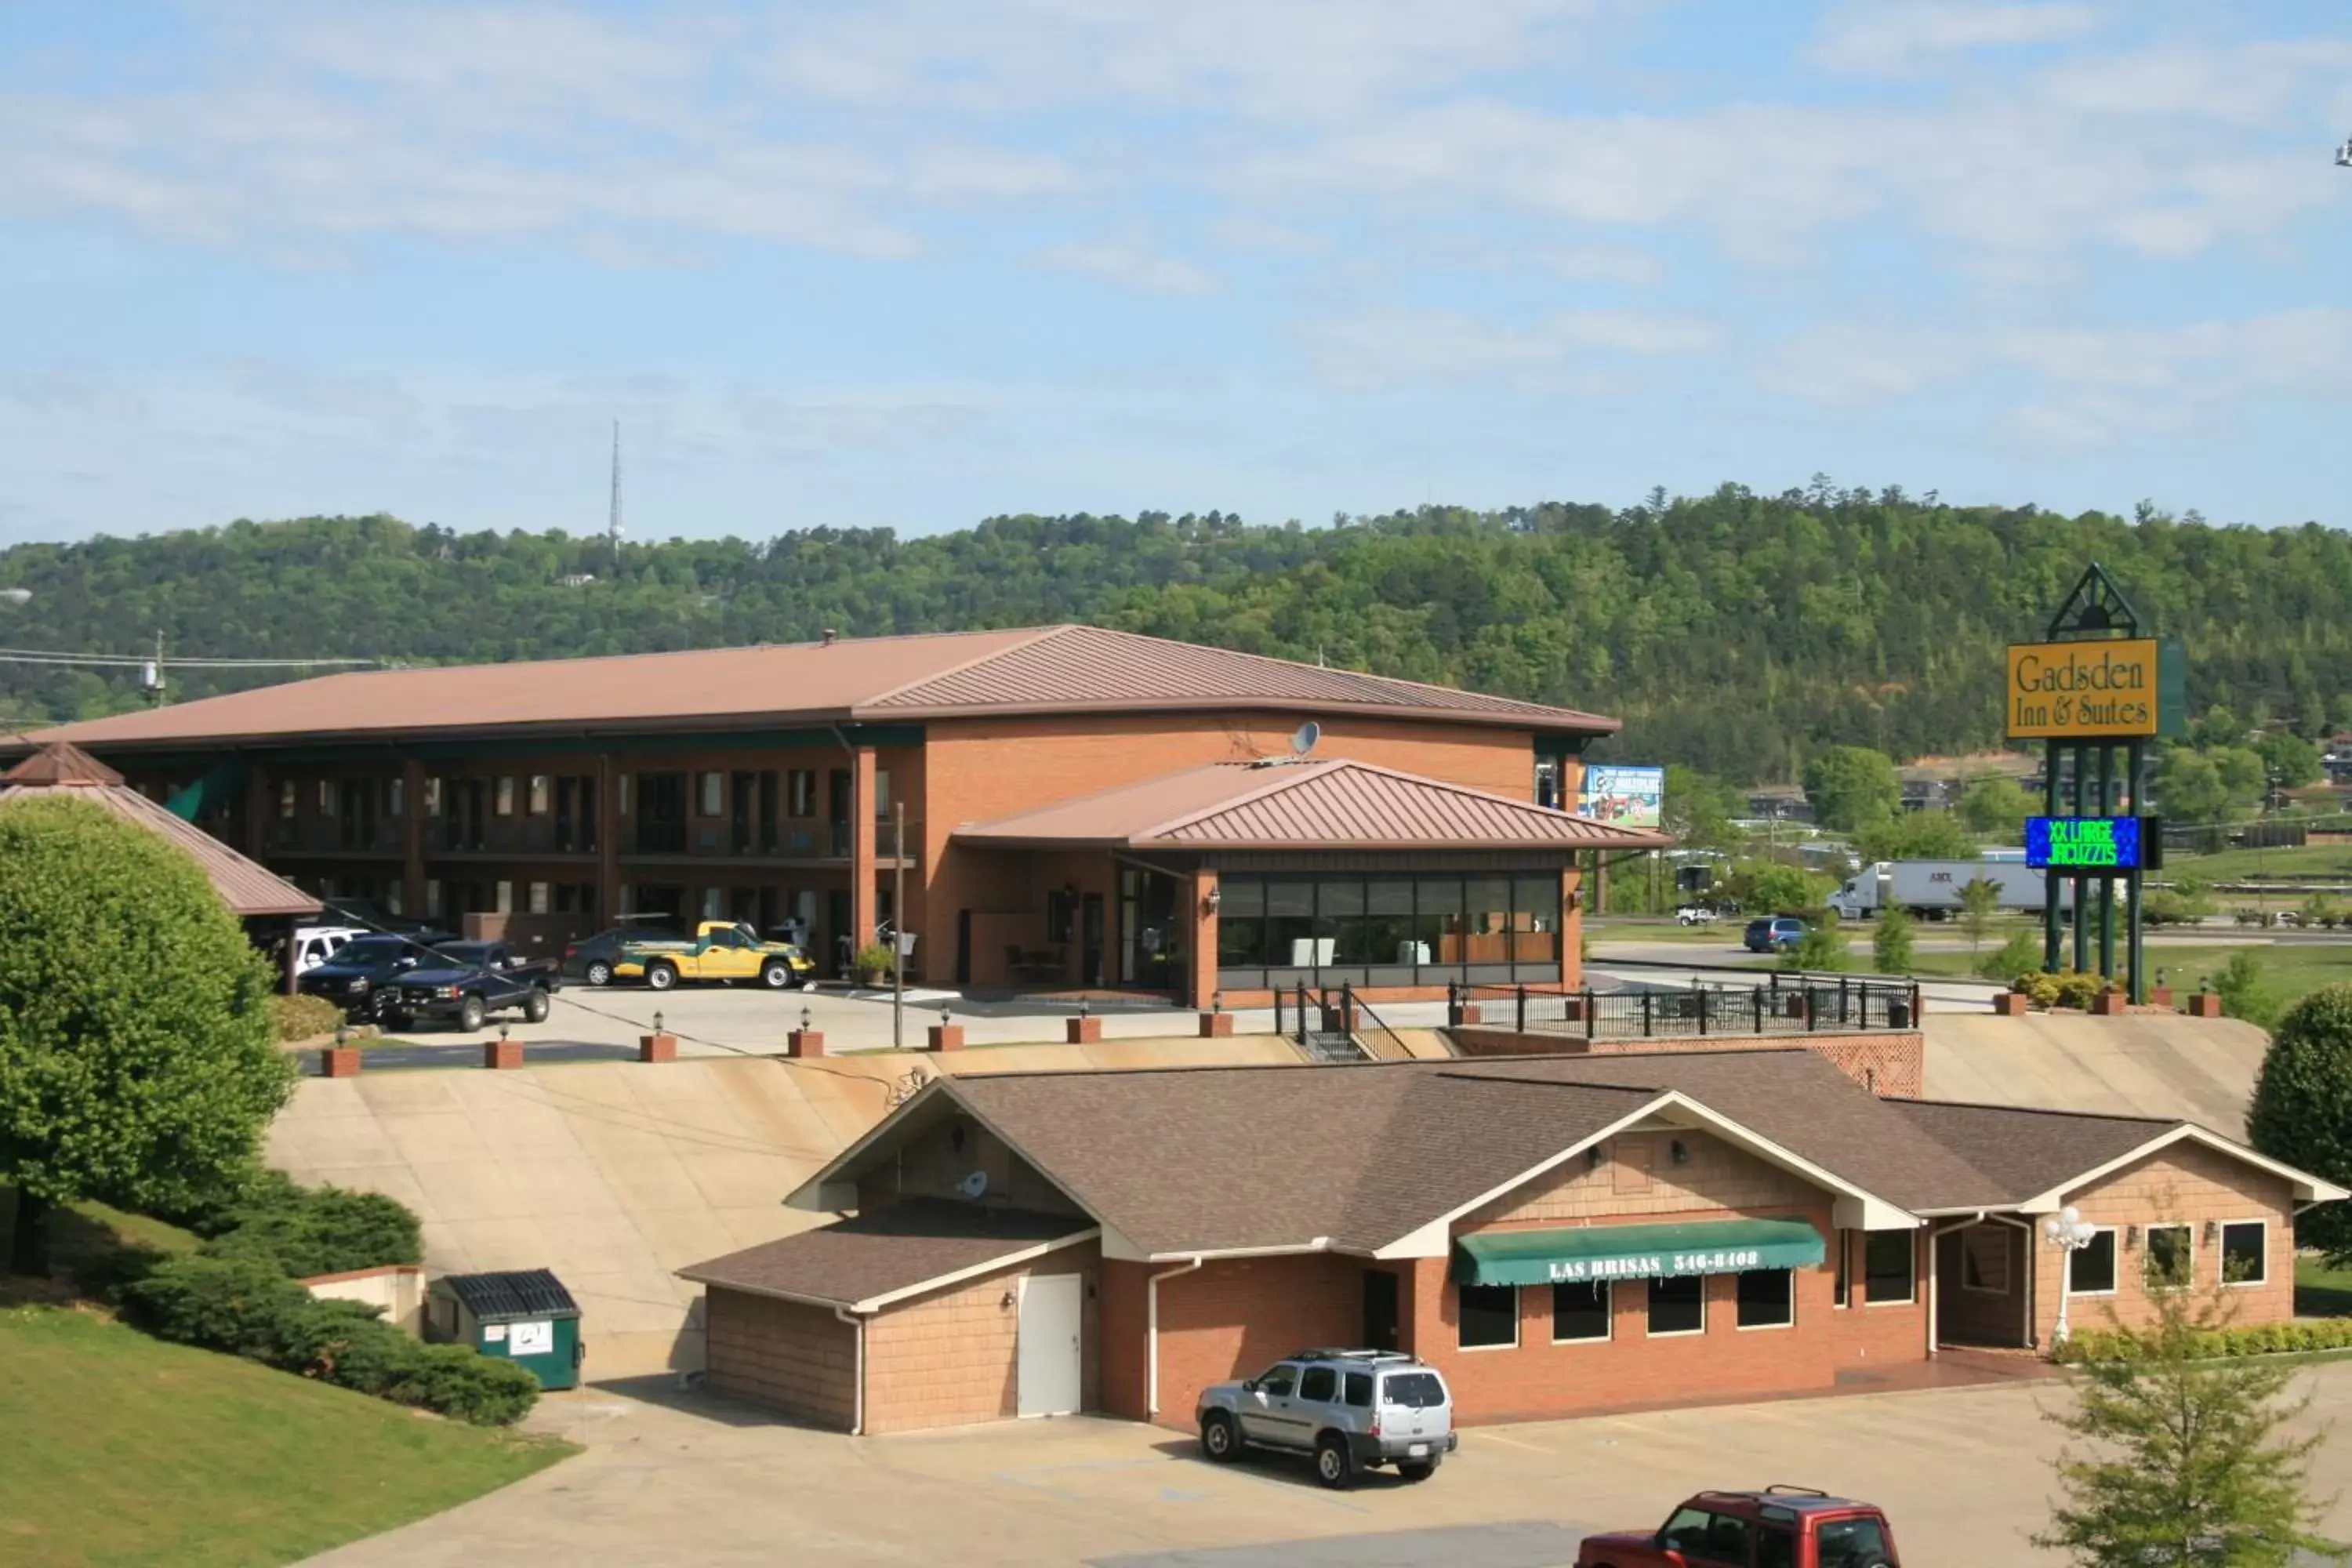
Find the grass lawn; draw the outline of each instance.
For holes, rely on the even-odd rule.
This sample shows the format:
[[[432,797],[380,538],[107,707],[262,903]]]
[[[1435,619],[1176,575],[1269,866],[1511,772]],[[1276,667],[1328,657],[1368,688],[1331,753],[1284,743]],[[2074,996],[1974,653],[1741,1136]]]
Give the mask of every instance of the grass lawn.
[[[2327,881],[2352,880],[2352,845],[2326,845],[2294,848],[2232,849],[2209,855],[2168,854],[2161,876],[2168,880],[2189,877],[2209,881],[2269,880],[2273,881],[2319,880]]]
[[[9,1455],[0,1468],[0,1561],[84,1568],[105,1564],[169,1564],[186,1568],[287,1563],[453,1506],[534,1473],[573,1451],[564,1443],[451,1423],[228,1356],[165,1343],[89,1313],[49,1306],[0,1310],[0,1426]]]
[[[2299,1258],[2296,1266],[2295,1310],[2299,1316],[2326,1317],[2352,1316],[2352,1270],[2329,1269],[2320,1258]]]

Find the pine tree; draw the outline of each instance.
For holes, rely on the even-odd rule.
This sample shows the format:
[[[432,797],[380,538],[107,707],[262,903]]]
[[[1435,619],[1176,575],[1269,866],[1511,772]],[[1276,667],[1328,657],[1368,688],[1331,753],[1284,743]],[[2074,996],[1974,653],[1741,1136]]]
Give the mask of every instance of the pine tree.
[[[2257,1359],[2213,1357],[2210,1335],[2227,1326],[2228,1315],[2212,1292],[2151,1291],[2158,1316],[2153,1326],[2117,1339],[2115,1352],[2083,1365],[2074,1406],[2044,1415],[2088,1447],[2069,1447],[2057,1467],[2065,1493],[2035,1545],[2067,1552],[2080,1568],[2290,1568],[2299,1550],[2330,1554],[2339,1562],[2344,1549],[2309,1533],[2321,1510],[2307,1494],[2309,1460],[2324,1435],[2294,1436],[2282,1429],[2305,1411],[2310,1396],[2286,1396],[2296,1369]]]
[[[1873,934],[1874,966],[1881,974],[1908,974],[1914,966],[1916,921],[1907,911],[1897,906],[1890,906],[1881,912]]]

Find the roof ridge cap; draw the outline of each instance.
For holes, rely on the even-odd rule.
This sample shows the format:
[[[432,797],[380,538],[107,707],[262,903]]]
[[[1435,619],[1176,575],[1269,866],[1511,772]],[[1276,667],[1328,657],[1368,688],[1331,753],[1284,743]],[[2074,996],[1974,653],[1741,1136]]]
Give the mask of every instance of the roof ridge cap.
[[[2011,1113],[2132,1123],[2159,1127],[2202,1126],[2188,1119],[2177,1117],[2154,1117],[2127,1113],[2103,1112],[2060,1107],[2007,1105],[1994,1102],[1886,1095],[1878,1097],[1892,1103],[1993,1110]]]
[[[1230,657],[1421,690],[1444,693],[1452,698],[1469,696],[1550,713],[1564,713],[1589,720],[1602,717],[1587,711],[1491,693],[1478,692],[1407,678],[1307,663],[1302,659],[1206,643],[1193,643],[1122,628],[1090,626],[1087,628],[1123,637],[1211,651]]]
[[[1275,758],[1236,762],[1221,762],[1210,765],[1221,767],[1257,767],[1261,763],[1271,762],[1278,765],[1260,768],[1267,776],[1263,784],[1223,800],[1148,826],[1129,834],[1129,843],[1160,838],[1210,817],[1306,784],[1335,769],[1351,765],[1348,759],[1337,758],[1316,760],[1308,766],[1283,767],[1284,759]]]
[[[1071,630],[1071,623],[1059,623],[1041,627],[995,628],[996,635],[1015,634],[1015,640],[1006,647],[990,649],[942,668],[931,670],[883,690],[856,700],[848,704],[853,716],[866,707],[882,703],[902,693],[954,676],[1044,642]],[[946,634],[901,634],[905,636],[970,636],[987,635],[980,628]],[[851,638],[850,642],[884,640]]]

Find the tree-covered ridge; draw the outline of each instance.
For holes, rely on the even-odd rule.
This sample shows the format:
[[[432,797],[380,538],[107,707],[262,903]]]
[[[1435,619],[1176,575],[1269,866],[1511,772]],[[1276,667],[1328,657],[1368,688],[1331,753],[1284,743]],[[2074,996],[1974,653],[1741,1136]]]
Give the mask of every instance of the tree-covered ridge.
[[[142,651],[160,627],[173,653],[243,657],[362,655],[437,661],[499,660],[801,639],[1076,620],[1617,713],[1627,722],[1610,756],[1689,763],[1733,779],[1793,778],[1822,746],[1855,742],[1902,755],[1978,748],[1999,741],[2002,644],[2036,635],[2088,560],[2102,560],[2157,627],[2188,646],[2193,708],[2220,703],[2317,734],[2352,716],[2352,538],[2317,525],[2268,531],[2142,511],[2137,519],[1958,506],[1820,483],[1766,497],[1738,487],[1622,510],[1558,503],[1483,513],[1443,507],[1336,521],[1330,528],[1250,524],[1231,514],[993,518],[969,531],[904,541],[887,530],[808,529],[774,537],[609,545],[597,535],[458,533],[382,517],[311,519],[0,551],[0,586],[31,590],[24,605],[0,604],[0,645],[121,653]],[[0,711],[23,721],[108,710],[137,700],[129,680],[0,664]],[[174,700],[224,689],[234,679],[179,672]]]

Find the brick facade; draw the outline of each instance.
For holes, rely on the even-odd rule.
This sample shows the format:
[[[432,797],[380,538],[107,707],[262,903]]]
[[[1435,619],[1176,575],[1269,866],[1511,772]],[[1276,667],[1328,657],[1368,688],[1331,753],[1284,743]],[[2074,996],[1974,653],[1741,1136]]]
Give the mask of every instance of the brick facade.
[[[1189,1430],[1199,1391],[1209,1384],[1251,1374],[1282,1357],[1309,1346],[1355,1344],[1363,1329],[1362,1260],[1327,1255],[1211,1260],[1199,1269],[1165,1278],[1159,1287],[1159,1424]],[[1148,1361],[1146,1282],[1151,1275],[1183,1266],[1109,1261],[1105,1262],[1103,1408],[1133,1419],[1147,1419]]]
[[[1924,1036],[1918,1032],[1822,1033],[1786,1037],[1731,1034],[1677,1039],[1659,1037],[1586,1040],[1578,1036],[1546,1033],[1519,1034],[1509,1029],[1480,1026],[1454,1028],[1448,1034],[1465,1057],[1551,1056],[1612,1056],[1734,1050],[1811,1050],[1832,1063],[1856,1082],[1886,1098],[1921,1098],[1924,1094]]]
[[[706,1296],[707,1382],[714,1392],[770,1405],[824,1426],[847,1431],[853,1423],[856,1399],[856,1331],[824,1307],[714,1288]]]
[[[867,1326],[866,1432],[877,1434],[1013,1417],[1018,1412],[1018,1295],[1021,1278],[1076,1273],[1084,1279],[1081,1342],[1081,1409],[1099,1408],[1099,1258],[1095,1247],[1076,1246],[877,1312]]]

